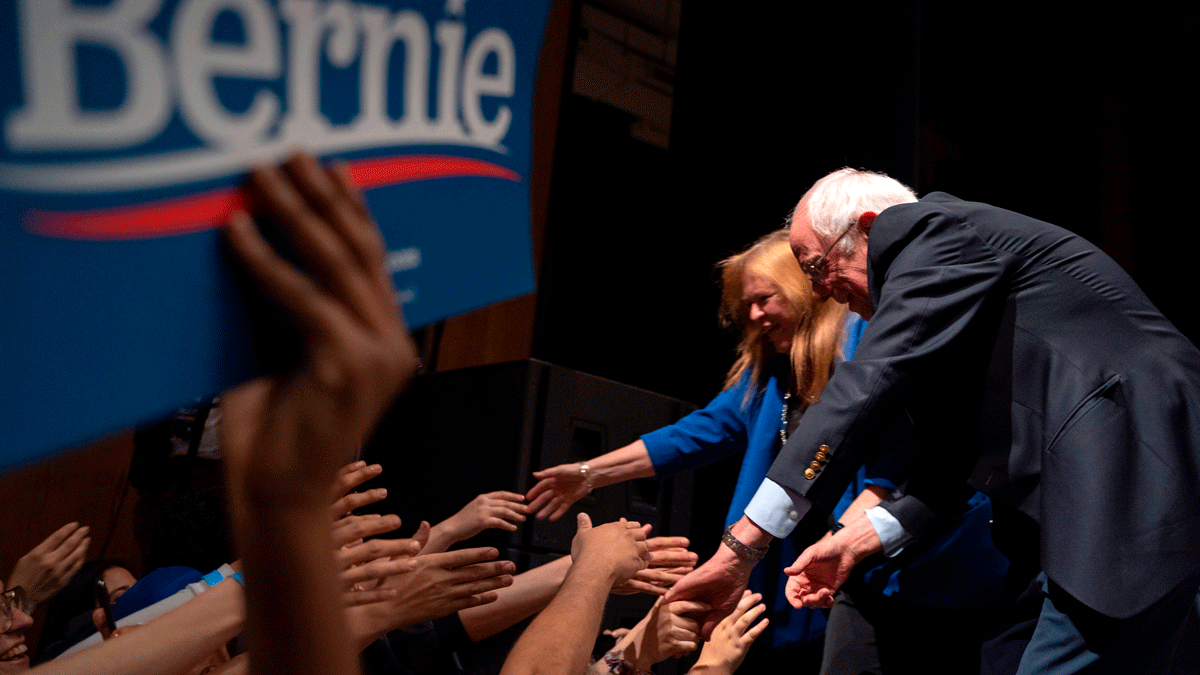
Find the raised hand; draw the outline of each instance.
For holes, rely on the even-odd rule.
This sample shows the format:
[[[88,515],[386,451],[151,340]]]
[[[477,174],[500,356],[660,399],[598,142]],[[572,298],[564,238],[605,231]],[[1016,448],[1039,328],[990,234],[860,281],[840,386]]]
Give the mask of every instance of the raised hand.
[[[492,528],[513,531],[517,529],[516,523],[525,521],[528,508],[523,502],[525,497],[517,493],[502,491],[480,494],[454,515],[432,527],[429,545],[431,553],[448,549],[452,544],[472,537],[486,529]]]
[[[303,273],[276,253],[246,214],[236,214],[229,223],[229,241],[248,272],[268,295],[285,308],[303,336],[306,356],[301,367],[291,373],[261,378],[230,392],[223,407],[226,470],[231,481],[248,482],[255,490],[280,492],[272,497],[326,496],[340,468],[353,457],[398,389],[416,370],[416,352],[396,306],[392,284],[386,272],[384,244],[361,199],[340,172],[324,170],[310,158],[297,155],[280,168],[259,168],[252,173],[245,188],[250,203],[271,214],[272,224],[285,235],[306,269]]]
[[[612,588],[625,582],[646,567],[649,557],[644,528],[638,523],[624,520],[593,527],[589,516],[585,512],[577,515],[577,533],[573,539],[571,553],[573,566],[590,567],[606,571],[612,576]]]
[[[378,464],[368,465],[360,460],[348,464],[338,471],[331,489],[331,497],[332,505],[330,509],[331,518],[339,518],[369,504],[383,500],[388,495],[385,488],[377,488],[360,492],[350,491],[367,481],[381,474],[383,468]]]
[[[73,521],[61,527],[16,561],[5,588],[22,586],[25,591],[30,613],[38,605],[48,599],[66,585],[84,563],[90,540],[90,528]]]
[[[647,635],[653,638],[642,641],[643,648],[638,652],[639,660],[657,663],[671,657],[675,657],[690,653],[700,645],[699,622],[687,615],[701,613],[709,609],[704,603],[685,601],[666,603],[660,599],[647,616]]]
[[[733,612],[718,624],[709,641],[705,644],[699,657],[691,672],[697,675],[729,675],[740,666],[752,644],[768,626],[769,620],[765,618],[757,624],[753,623],[766,612],[766,606],[761,603],[762,595],[746,591]]]
[[[665,595],[669,588],[694,569],[698,559],[697,555],[686,548],[691,544],[686,537],[654,537],[646,539],[648,554],[648,563],[646,568],[638,572],[628,581],[613,588],[612,593],[622,595],[640,592],[657,595]],[[649,535],[650,526],[646,525],[643,530]]]
[[[247,636],[254,644],[250,670],[256,675],[279,672],[352,672],[357,666],[346,629],[330,539],[330,487],[361,447],[384,409],[417,368],[416,350],[402,321],[385,263],[385,246],[362,200],[342,171],[325,170],[309,157],[297,155],[280,167],[253,170],[244,188],[248,204],[266,217],[298,257],[300,268],[283,259],[265,239],[247,213],[234,213],[226,230],[233,252],[258,288],[285,310],[301,336],[304,357],[291,372],[274,374],[240,386],[223,396],[222,433],[225,471],[233,529],[246,572]]]
[[[528,512],[536,513],[536,519],[556,521],[577,501],[588,494],[594,486],[591,480],[582,472],[580,463],[560,465],[534,472],[533,476],[539,480],[527,493],[525,497],[529,500]]]
[[[359,516],[348,516],[335,522],[332,531],[335,559],[344,591],[344,601],[348,606],[369,603],[387,599],[394,595],[394,590],[379,585],[389,576],[407,570],[405,559],[413,557],[419,552],[421,544],[414,539],[376,539],[370,538],[399,529],[400,519],[394,515],[367,514]]]
[[[496,589],[511,585],[515,565],[509,561],[493,561],[499,555],[495,548],[474,548],[418,556],[405,560],[404,570],[390,576],[381,587],[395,590],[394,596],[383,601],[350,608],[346,611],[352,632],[363,646],[388,631],[425,622],[467,608],[496,601]]]
[[[639,671],[650,671],[653,665],[670,657],[683,655],[695,650],[699,643],[699,624],[688,615],[708,610],[707,605],[690,601],[664,603],[660,598],[643,619],[630,630],[626,630],[618,637],[613,649],[621,659]],[[597,663],[596,668],[601,673],[611,673],[613,669],[605,663]]]

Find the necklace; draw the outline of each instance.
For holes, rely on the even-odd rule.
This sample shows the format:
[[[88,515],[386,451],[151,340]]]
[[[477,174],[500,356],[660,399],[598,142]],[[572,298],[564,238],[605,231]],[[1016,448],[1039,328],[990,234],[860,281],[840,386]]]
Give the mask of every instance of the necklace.
[[[779,433],[781,440],[781,447],[786,444],[787,438],[787,431],[788,413],[790,396],[790,392],[785,392],[783,396],[783,402],[781,414],[781,419]]]

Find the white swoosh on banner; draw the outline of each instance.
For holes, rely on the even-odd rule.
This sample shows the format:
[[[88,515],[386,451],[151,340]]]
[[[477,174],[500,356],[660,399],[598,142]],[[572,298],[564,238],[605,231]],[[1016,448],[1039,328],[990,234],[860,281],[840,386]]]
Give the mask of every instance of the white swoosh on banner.
[[[302,147],[289,141],[217,150],[206,148],[109,160],[45,164],[0,163],[0,190],[41,194],[101,194],[161,187],[240,174],[252,165],[277,162]],[[303,149],[316,155],[363,149],[446,144],[445,139],[431,139],[427,142],[409,139],[401,146],[386,144],[391,139],[375,138],[358,138],[348,144],[345,138],[318,138],[304,144]],[[506,154],[506,148],[489,144],[472,144],[468,138],[460,138],[453,145],[486,149]]]

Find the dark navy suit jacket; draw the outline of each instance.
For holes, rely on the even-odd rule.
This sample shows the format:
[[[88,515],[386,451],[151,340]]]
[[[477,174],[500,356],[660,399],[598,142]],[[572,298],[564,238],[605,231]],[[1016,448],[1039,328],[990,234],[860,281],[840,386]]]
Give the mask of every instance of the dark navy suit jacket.
[[[875,459],[879,437],[900,409],[906,409],[925,444],[907,455],[908,497],[890,508],[909,531],[920,531],[926,517],[960,510],[969,484],[1029,515],[1040,527],[1040,564],[1051,580],[1089,607],[1114,618],[1128,618],[1163,597],[1200,564],[1200,352],[1169,323],[1116,262],[1084,240],[1061,228],[1009,211],[935,192],[917,203],[889,207],[877,216],[869,236],[869,284],[874,313],[853,361],[840,365],[818,404],[809,410],[767,476],[829,512],[861,463]]]

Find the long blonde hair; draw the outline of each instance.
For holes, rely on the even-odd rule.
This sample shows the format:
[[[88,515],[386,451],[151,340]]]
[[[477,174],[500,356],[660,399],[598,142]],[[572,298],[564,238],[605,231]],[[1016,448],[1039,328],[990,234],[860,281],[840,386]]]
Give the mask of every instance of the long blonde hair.
[[[720,315],[722,325],[739,329],[742,335],[737,348],[738,356],[727,375],[724,388],[728,389],[739,381],[748,369],[756,382],[762,377],[764,363],[771,348],[763,338],[760,327],[749,319],[749,309],[743,303],[743,279],[747,271],[773,282],[799,318],[791,346],[792,386],[806,407],[816,402],[828,380],[832,363],[838,357],[843,335],[846,312],[846,307],[831,300],[820,302],[814,300],[810,281],[799,265],[790,248],[787,230],[780,229],[764,236],[745,250],[717,263],[721,273],[722,297]],[[753,387],[747,390],[747,400],[753,391]]]

